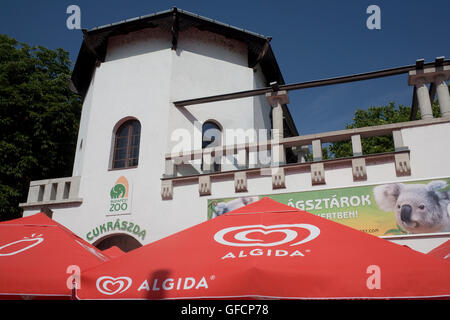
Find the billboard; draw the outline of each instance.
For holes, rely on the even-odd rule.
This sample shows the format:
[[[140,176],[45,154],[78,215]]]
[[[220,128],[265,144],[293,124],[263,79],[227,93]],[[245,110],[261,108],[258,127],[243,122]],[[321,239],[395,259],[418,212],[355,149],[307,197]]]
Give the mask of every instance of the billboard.
[[[309,191],[226,198],[208,200],[208,220],[256,201],[264,197],[268,197],[279,202],[376,236],[382,236],[444,232],[450,232],[450,177],[436,179],[396,182],[373,185],[368,185]]]

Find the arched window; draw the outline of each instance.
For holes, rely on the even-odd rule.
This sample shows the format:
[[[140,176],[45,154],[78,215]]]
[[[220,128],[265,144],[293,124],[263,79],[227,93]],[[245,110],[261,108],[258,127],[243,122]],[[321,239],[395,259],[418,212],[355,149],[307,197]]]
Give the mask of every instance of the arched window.
[[[205,121],[202,127],[202,149],[209,147],[216,147],[221,145],[221,137],[222,135],[221,128],[216,122],[210,121]],[[220,163],[214,159],[213,171],[221,171]],[[203,171],[203,160],[202,162],[201,168]]]
[[[115,136],[113,159],[112,168],[125,168],[136,167],[138,164],[139,154],[140,136],[141,126],[139,120],[128,120],[121,125],[117,130]]]

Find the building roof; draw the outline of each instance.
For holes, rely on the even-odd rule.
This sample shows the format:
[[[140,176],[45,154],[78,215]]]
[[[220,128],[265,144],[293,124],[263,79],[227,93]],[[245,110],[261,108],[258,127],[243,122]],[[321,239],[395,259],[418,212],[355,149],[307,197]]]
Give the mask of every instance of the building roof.
[[[179,31],[185,30],[191,27],[212,32],[248,44],[248,67],[254,67],[259,64],[268,83],[276,81],[280,85],[285,84],[284,80],[274,54],[270,45],[271,38],[227,24],[176,8],[168,10],[129,19],[93,28],[89,30],[83,29],[83,40],[71,78],[71,89],[84,97],[89,86],[95,66],[99,63],[105,61],[107,45],[109,37],[125,34],[147,28],[158,28],[168,31],[172,34],[172,49],[176,48]],[[290,135],[298,135],[290,113],[284,105],[286,123]]]

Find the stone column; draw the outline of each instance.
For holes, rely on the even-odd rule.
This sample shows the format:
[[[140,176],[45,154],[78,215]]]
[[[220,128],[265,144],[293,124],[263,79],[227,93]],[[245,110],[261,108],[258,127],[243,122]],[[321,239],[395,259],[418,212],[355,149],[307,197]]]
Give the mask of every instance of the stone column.
[[[272,107],[272,123],[273,121],[272,130],[272,138],[275,142],[279,141],[284,138],[283,134],[284,130],[283,123],[283,112],[282,105],[289,102],[288,96],[286,91],[278,91],[274,92],[268,93],[267,92],[266,97],[269,103]],[[273,163],[278,164],[285,164],[285,157],[284,146],[280,145],[272,146],[272,155]]]
[[[422,119],[429,119],[433,118],[431,105],[429,93],[427,88],[425,79],[421,78],[418,78],[415,83],[418,101]]]
[[[443,75],[438,75],[435,79],[436,90],[438,97],[439,104],[442,117],[449,117],[450,115],[450,97],[448,87],[445,81],[446,77]]]

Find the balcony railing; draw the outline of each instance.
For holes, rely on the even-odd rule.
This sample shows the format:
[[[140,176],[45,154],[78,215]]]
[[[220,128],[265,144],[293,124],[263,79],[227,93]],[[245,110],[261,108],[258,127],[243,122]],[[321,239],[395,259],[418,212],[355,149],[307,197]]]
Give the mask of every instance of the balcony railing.
[[[75,177],[70,177],[32,181],[30,183],[29,191],[26,203],[20,203],[18,207],[27,208],[35,207],[40,209],[49,205],[62,204],[68,204],[73,205],[82,203],[82,199],[78,197],[79,195],[80,176],[73,176]]]
[[[419,120],[360,128],[341,130],[279,139],[278,143],[274,140],[268,140],[262,143],[247,143],[235,145],[230,145],[176,153],[165,153],[165,172],[162,178],[162,199],[173,199],[173,182],[198,180],[200,195],[211,195],[211,177],[226,176],[234,175],[235,187],[235,192],[247,192],[247,175],[251,173],[258,173],[272,176],[272,185],[273,189],[285,188],[285,170],[289,170],[302,167],[310,170],[312,185],[325,184],[325,169],[336,165],[351,166],[354,181],[367,180],[366,162],[373,162],[382,160],[394,162],[397,176],[407,176],[411,175],[409,148],[404,144],[401,130],[403,129],[450,122],[450,117]],[[256,167],[249,164],[250,152],[264,152],[275,149],[279,146],[286,148],[294,148],[298,150],[305,147],[312,147],[313,161],[288,164],[277,163],[272,161],[269,165]],[[394,144],[394,151],[384,153],[363,155],[362,150],[361,139],[365,137],[392,135]],[[342,141],[351,141],[353,157],[324,160],[322,156],[322,144]],[[236,156],[238,165],[234,170],[215,172],[208,170],[211,166],[212,159],[221,159],[232,155]],[[177,165],[190,164],[195,160],[203,161],[203,171],[193,175],[178,175],[177,170]]]

